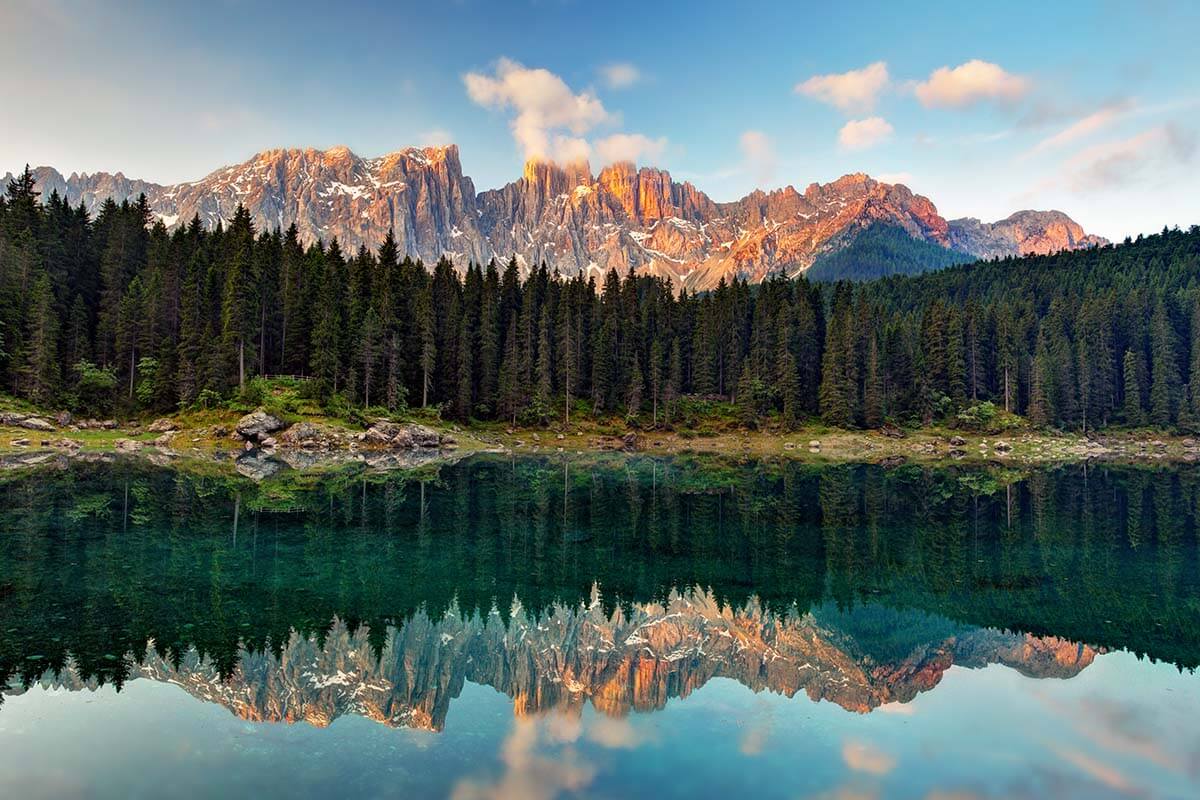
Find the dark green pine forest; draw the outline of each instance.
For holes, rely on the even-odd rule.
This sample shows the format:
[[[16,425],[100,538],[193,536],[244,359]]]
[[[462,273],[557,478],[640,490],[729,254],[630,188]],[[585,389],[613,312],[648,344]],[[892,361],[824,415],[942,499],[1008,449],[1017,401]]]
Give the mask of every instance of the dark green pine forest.
[[[1039,426],[1086,430],[1115,425],[1200,429],[1200,228],[1169,230],[1118,245],[1040,257],[1010,258],[858,283],[773,279],[754,287],[738,280],[702,294],[677,294],[661,279],[610,273],[602,280],[557,277],[541,266],[522,279],[515,262],[472,265],[462,274],[444,259],[431,268],[403,256],[390,236],[377,251],[344,252],[337,241],[304,246],[294,230],[257,231],[244,208],[212,231],[195,220],[172,233],[154,219],[145,200],[104,204],[94,218],[55,195],[41,198],[27,169],[0,200],[0,391],[46,408],[64,407],[81,414],[150,413],[214,406],[253,392],[263,376],[302,376],[304,389],[334,415],[432,406],[445,418],[543,424],[576,415],[623,416],[643,425],[670,425],[699,400],[733,401],[744,424],[790,427],[813,418],[843,428],[932,423],[1002,408]],[[908,248],[881,230],[861,243],[863,273],[847,261],[839,275],[900,272]]]

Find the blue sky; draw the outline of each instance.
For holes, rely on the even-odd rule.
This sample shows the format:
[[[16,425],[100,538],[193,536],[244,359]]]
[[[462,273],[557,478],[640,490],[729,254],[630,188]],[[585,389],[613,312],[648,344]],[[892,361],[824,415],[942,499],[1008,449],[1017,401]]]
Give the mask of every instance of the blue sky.
[[[718,200],[735,199],[756,186],[805,185],[857,171],[904,182],[934,200],[943,215],[996,219],[1020,208],[1062,208],[1091,230],[1111,237],[1200,222],[1200,47],[1200,3],[1151,0],[1141,2],[873,3],[598,3],[574,1],[394,3],[203,3],[4,0],[0,14],[7,45],[0,51],[0,101],[9,113],[0,135],[0,172],[29,163],[54,165],[65,172],[107,170],[163,182],[190,180],[269,147],[346,145],[367,157],[421,143],[456,142],[477,188],[493,188],[514,178],[530,152],[561,158],[587,150],[595,170],[605,159],[632,155],[691,181]]]

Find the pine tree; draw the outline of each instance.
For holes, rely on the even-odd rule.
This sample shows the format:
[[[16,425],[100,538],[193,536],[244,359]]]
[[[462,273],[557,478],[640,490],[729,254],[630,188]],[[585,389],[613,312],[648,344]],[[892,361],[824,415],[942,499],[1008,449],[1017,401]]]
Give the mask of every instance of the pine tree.
[[[1174,336],[1164,303],[1160,300],[1151,319],[1151,365],[1150,420],[1155,426],[1164,427],[1171,425],[1174,420],[1179,381],[1178,367],[1175,353]]]
[[[1045,336],[1039,335],[1030,375],[1030,393],[1028,415],[1031,423],[1039,427],[1049,426],[1054,420],[1055,415],[1047,389],[1048,378],[1053,372],[1049,349]]]
[[[435,325],[435,319],[431,289],[427,289],[419,298],[417,309],[418,316],[417,323],[419,327],[421,346],[420,356],[421,374],[421,404],[423,408],[428,406],[433,382],[434,371],[437,364],[437,347]]]
[[[864,425],[869,428],[879,428],[884,423],[884,392],[878,340],[877,336],[872,334],[869,339],[866,368],[863,405]]]
[[[1126,424],[1133,426],[1141,426],[1146,422],[1143,407],[1142,387],[1140,382],[1141,366],[1138,359],[1132,350],[1126,350],[1123,360],[1124,384],[1124,396],[1123,415]]]
[[[682,355],[679,340],[675,339],[672,344],[670,362],[668,370],[666,384],[663,392],[664,410],[666,421],[671,422],[675,415],[683,381]]]
[[[795,428],[800,418],[800,397],[798,371],[796,360],[786,343],[781,343],[778,370],[779,377],[777,386],[781,400],[781,421],[785,430],[791,430]]]
[[[572,312],[572,298],[564,296],[559,307],[559,321],[557,331],[557,352],[559,360],[559,375],[564,397],[564,426],[570,425],[570,411],[572,398],[578,384],[580,367],[578,355],[578,337],[576,329],[576,317]]]
[[[358,339],[358,354],[362,380],[363,404],[365,409],[371,406],[371,389],[377,375],[377,367],[381,351],[380,342],[382,331],[382,325],[379,316],[374,307],[370,307],[364,317]]]
[[[517,321],[514,317],[508,328],[499,375],[499,404],[501,415],[511,419],[512,424],[516,425],[517,416],[522,406],[522,386],[519,373],[519,360],[517,330]]]
[[[48,404],[54,401],[59,384],[58,319],[54,310],[54,299],[49,275],[43,270],[34,280],[28,299],[27,328],[24,340],[24,363],[22,386],[24,395],[35,403]]]
[[[633,363],[628,389],[626,395],[626,409],[628,417],[636,417],[641,414],[643,396],[644,376],[640,364],[640,360],[635,357]]]
[[[655,338],[651,347],[650,356],[650,370],[649,379],[652,403],[652,423],[654,427],[658,427],[659,405],[662,392],[664,377],[663,350],[661,339]]]
[[[962,404],[967,398],[966,363],[966,356],[962,316],[957,309],[951,309],[948,318],[946,333],[947,394],[955,403]]]

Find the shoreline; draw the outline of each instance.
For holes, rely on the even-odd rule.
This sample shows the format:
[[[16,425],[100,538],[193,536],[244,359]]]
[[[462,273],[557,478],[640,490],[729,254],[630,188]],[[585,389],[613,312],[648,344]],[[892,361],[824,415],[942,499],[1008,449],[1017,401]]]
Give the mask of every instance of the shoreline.
[[[1092,461],[1167,463],[1200,461],[1200,439],[1151,431],[1116,431],[1090,435],[1017,429],[994,435],[933,426],[912,430],[842,430],[812,424],[787,432],[755,431],[737,428],[720,431],[640,430],[587,419],[568,428],[513,428],[491,422],[467,426],[442,423],[375,421],[361,429],[330,418],[305,418],[287,422],[258,410],[240,417],[236,411],[191,413],[126,424],[6,411],[0,419],[0,468],[43,463],[55,456],[92,457],[109,453],[140,456],[165,466],[177,461],[227,462],[251,480],[264,480],[284,465],[304,472],[360,462],[375,469],[410,469],[457,460],[476,453],[531,455],[622,453],[655,456],[707,456],[739,461],[780,459],[815,464],[853,463],[999,466],[1016,467]],[[254,425],[268,419],[267,430]]]

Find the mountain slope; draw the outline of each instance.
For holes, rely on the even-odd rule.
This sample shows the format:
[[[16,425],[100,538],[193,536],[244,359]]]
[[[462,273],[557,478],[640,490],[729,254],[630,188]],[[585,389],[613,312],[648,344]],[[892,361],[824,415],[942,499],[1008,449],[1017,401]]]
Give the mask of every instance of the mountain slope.
[[[807,272],[807,277],[812,280],[831,281],[844,279],[861,281],[894,275],[912,275],[956,265],[974,260],[971,255],[910,237],[904,230],[885,223],[876,223],[849,237],[844,246],[820,255]]]
[[[295,223],[304,242],[337,238],[345,248],[377,247],[391,228],[403,253],[430,263],[445,255],[464,268],[467,263],[514,257],[525,267],[542,262],[565,275],[633,270],[663,277],[680,287],[705,290],[734,277],[757,282],[772,274],[798,275],[823,256],[851,245],[857,232],[882,222],[921,242],[982,257],[1051,252],[1103,243],[1061,212],[1021,212],[991,225],[972,219],[945,221],[931,201],[902,185],[879,182],[863,174],[846,175],[828,184],[812,184],[802,193],[790,186],[768,192],[757,190],[734,202],[718,203],[690,183],[675,182],[667,171],[625,163],[612,164],[594,175],[586,162],[564,165],[541,161],[527,162],[521,177],[502,187],[477,194],[472,180],[463,174],[457,146],[409,148],[366,160],[346,148],[269,150],[193,182],[165,186],[107,173],[62,175],[48,166],[35,170],[38,186],[47,197],[52,190],[95,213],[108,196],[120,203],[144,192],[155,215],[171,228],[197,218],[208,227],[230,218],[239,204],[246,206],[259,229],[285,228]]]

